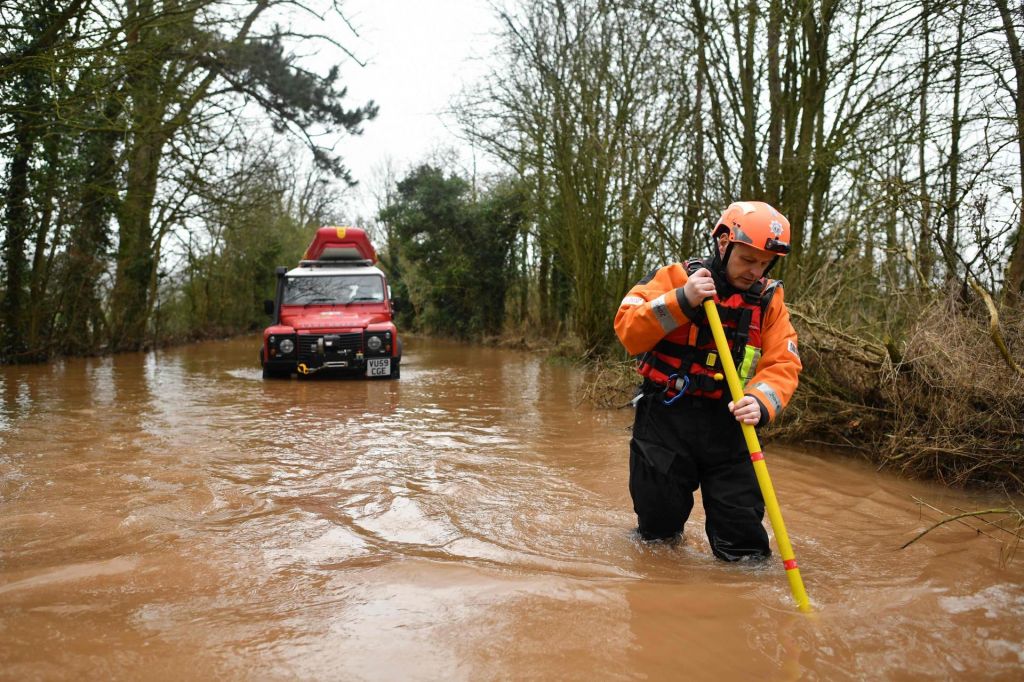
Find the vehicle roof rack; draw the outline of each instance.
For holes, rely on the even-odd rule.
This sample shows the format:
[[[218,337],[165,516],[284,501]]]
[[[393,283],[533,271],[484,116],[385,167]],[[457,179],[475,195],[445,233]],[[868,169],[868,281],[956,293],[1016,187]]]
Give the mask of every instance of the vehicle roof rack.
[[[356,266],[373,266],[373,261],[369,259],[339,259],[335,260],[301,260],[298,267],[333,267]]]

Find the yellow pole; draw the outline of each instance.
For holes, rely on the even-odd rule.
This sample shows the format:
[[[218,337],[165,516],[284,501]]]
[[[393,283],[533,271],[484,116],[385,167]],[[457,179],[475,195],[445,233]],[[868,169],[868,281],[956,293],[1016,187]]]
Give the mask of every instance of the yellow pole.
[[[786,529],[755,429],[752,425],[741,423],[743,433],[774,534],[781,554],[792,594],[800,611],[809,613],[810,607],[809,601]],[[735,365],[726,339],[717,308],[713,300],[707,299],[703,304],[723,367],[733,401],[739,401],[744,395]]]

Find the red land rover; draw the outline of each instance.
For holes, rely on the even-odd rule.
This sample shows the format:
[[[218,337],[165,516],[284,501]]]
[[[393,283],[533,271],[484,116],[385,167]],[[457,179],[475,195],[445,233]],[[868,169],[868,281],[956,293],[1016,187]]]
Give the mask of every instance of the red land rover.
[[[297,268],[278,267],[275,301],[265,301],[266,312],[273,317],[273,324],[265,329],[259,358],[264,378],[287,377],[294,373],[308,375],[323,371],[399,379],[402,347],[393,319],[393,304],[384,273],[374,265],[377,259],[375,251],[362,229],[353,227],[320,227]]]

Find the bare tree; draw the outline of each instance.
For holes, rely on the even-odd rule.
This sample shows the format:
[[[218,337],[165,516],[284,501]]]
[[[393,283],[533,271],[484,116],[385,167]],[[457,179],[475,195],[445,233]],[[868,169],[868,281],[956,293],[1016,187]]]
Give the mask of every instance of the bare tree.
[[[660,18],[664,3],[650,1],[628,5],[601,1],[570,3],[559,0],[537,0],[518,14],[503,13],[505,47],[508,63],[461,108],[473,138],[528,176],[529,184],[536,192],[535,206],[542,209],[537,222],[540,278],[550,295],[558,272],[566,278],[572,292],[569,309],[573,330],[586,348],[594,348],[610,335],[606,317],[610,305],[646,268],[645,243],[652,226],[662,221],[668,199],[664,191],[683,149],[684,130],[692,115],[688,67],[684,63],[689,50]]]

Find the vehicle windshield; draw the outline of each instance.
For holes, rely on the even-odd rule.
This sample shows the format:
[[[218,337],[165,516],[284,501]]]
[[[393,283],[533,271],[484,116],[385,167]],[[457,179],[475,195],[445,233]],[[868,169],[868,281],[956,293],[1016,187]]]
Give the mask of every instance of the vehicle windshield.
[[[286,305],[339,304],[384,302],[383,279],[377,275],[317,275],[313,276],[287,277],[285,281],[282,304]]]

